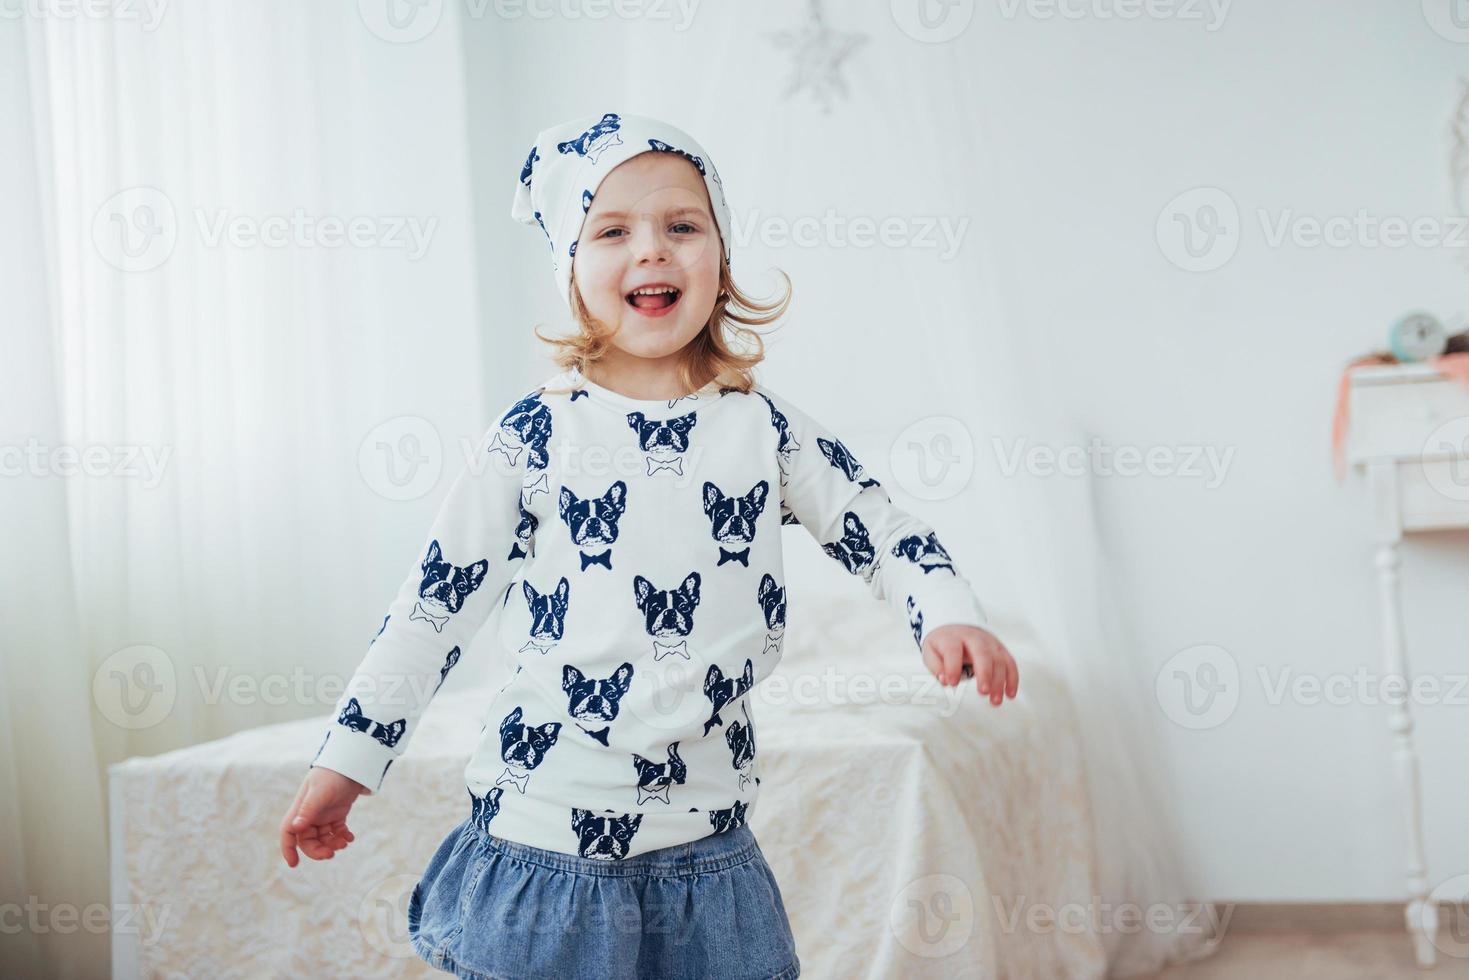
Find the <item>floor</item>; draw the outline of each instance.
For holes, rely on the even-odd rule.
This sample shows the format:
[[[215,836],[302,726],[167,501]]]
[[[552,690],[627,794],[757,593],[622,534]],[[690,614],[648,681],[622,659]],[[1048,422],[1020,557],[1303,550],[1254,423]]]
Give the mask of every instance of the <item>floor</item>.
[[[1402,930],[1364,931],[1350,932],[1229,932],[1214,955],[1191,963],[1172,966],[1146,980],[1343,980],[1394,980],[1408,977],[1417,980],[1469,980],[1469,945],[1440,935],[1439,946],[1457,955],[1440,952],[1436,968],[1419,969],[1414,962],[1410,942]]]

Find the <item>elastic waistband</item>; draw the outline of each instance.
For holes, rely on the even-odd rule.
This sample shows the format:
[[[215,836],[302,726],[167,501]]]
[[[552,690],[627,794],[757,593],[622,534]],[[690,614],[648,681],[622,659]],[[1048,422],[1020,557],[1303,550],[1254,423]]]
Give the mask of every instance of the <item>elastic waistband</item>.
[[[679,877],[731,868],[751,860],[758,852],[758,845],[751,829],[744,825],[729,831],[713,834],[690,842],[643,852],[621,860],[599,860],[541,848],[496,836],[486,831],[471,819],[466,821],[476,835],[493,850],[518,860],[564,871],[597,876],[654,876]]]

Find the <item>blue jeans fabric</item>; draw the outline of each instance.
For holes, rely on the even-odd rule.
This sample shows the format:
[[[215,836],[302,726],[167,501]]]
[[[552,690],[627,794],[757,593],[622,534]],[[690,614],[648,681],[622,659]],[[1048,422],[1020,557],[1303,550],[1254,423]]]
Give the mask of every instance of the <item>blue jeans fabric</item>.
[[[653,850],[619,861],[593,860],[497,838],[467,818],[441,842],[409,900],[408,928],[414,950],[433,967],[474,980],[792,980],[800,975],[799,961],[779,887],[750,828],[743,826],[689,843]]]

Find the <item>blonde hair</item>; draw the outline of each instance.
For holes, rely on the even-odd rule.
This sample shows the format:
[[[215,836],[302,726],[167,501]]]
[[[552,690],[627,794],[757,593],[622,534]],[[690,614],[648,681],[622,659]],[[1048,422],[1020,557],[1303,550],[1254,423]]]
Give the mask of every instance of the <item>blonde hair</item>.
[[[678,371],[679,382],[686,391],[695,391],[711,382],[746,393],[755,385],[752,368],[764,359],[764,343],[760,332],[749,328],[771,323],[785,313],[791,299],[792,289],[790,277],[778,270],[786,282],[785,296],[780,299],[762,303],[741,290],[730,276],[721,240],[720,253],[719,291],[709,317],[701,330],[684,348]],[[577,369],[585,376],[587,367],[600,359],[610,345],[614,332],[587,311],[576,282],[573,265],[570,307],[581,331],[564,337],[548,337],[535,330],[536,336],[553,347],[552,359],[562,370]],[[734,339],[749,346],[745,353],[733,348]]]

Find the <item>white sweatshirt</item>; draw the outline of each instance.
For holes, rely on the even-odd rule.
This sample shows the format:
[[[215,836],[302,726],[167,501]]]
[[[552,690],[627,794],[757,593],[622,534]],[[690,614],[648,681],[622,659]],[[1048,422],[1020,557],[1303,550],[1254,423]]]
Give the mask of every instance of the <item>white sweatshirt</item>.
[[[750,691],[779,664],[786,609],[780,525],[799,522],[847,572],[859,575],[909,623],[919,650],[928,631],[952,623],[986,626],[984,610],[929,526],[897,507],[831,431],[761,384],[748,393],[712,386],[675,400],[637,400],[604,388],[572,370],[558,374],[508,407],[455,483],[357,672],[349,682],[313,764],[335,770],[375,792],[412,737],[424,709],[490,613],[503,604],[498,638],[517,668],[488,707],[480,739],[464,772],[474,820],[498,837],[554,851],[615,860],[737,828],[749,818],[760,780]]]

